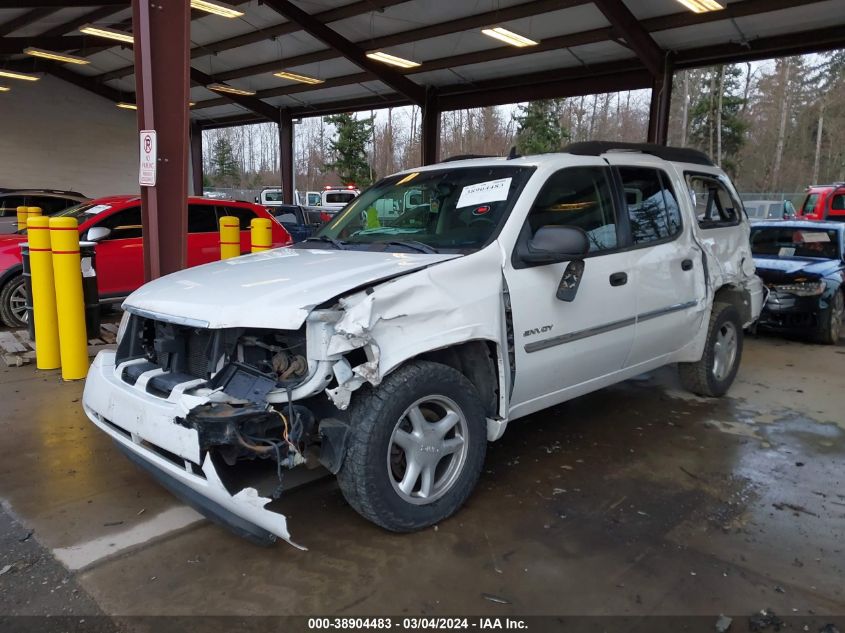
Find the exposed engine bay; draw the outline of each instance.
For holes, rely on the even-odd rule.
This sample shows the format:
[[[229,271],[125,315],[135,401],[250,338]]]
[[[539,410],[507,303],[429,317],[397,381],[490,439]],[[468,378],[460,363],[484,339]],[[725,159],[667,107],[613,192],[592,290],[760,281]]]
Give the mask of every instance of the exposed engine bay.
[[[245,461],[267,460],[275,462],[279,484],[272,496],[280,496],[283,471],[308,462],[315,466],[320,461],[335,473],[340,465],[337,448],[342,448],[346,425],[328,417],[320,430],[313,408],[324,414],[336,412],[325,396],[304,404],[293,401],[292,392],[319,368],[306,360],[305,329],[294,332],[249,328],[208,329],[164,322],[131,314],[116,354],[116,364],[126,363],[119,378],[133,386],[141,375],[147,375],[145,391],[160,398],[171,398],[175,390],[202,398],[203,402],[173,422],[196,431],[201,452],[230,467]],[[328,437],[321,437],[321,429]]]

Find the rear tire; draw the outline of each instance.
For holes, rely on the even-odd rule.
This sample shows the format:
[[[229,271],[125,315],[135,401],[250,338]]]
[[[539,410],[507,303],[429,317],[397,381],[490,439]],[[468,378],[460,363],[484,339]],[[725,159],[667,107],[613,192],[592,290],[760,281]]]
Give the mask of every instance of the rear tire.
[[[831,299],[831,303],[825,323],[822,324],[818,336],[818,341],[824,344],[833,345],[837,344],[840,338],[843,322],[845,319],[845,297],[842,290],[837,290],[836,294]]]
[[[738,311],[732,304],[714,303],[709,323],[707,338],[702,358],[695,363],[679,363],[679,373],[682,385],[691,392],[704,397],[720,397],[727,392],[734,380],[740,364],[743,345],[743,332],[741,318]]]
[[[349,415],[351,429],[349,446],[343,465],[337,476],[343,496],[359,514],[382,527],[395,532],[409,532],[433,525],[456,512],[468,498],[478,481],[486,454],[486,417],[477,391],[464,375],[450,367],[429,361],[413,361],[389,374],[377,388],[365,387],[355,394]]]
[[[6,326],[12,328],[22,328],[26,327],[26,294],[23,275],[15,276],[5,284],[0,292],[0,321]]]

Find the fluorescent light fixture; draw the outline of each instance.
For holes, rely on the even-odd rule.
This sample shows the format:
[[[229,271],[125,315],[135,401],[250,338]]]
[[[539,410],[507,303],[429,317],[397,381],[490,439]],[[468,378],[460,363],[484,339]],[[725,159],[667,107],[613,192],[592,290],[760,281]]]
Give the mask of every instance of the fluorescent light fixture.
[[[703,13],[711,11],[723,10],[725,8],[725,4],[724,0],[719,1],[717,0],[677,0],[678,2],[691,11],[695,13]]]
[[[134,44],[134,38],[132,34],[114,29],[87,24],[80,27],[79,31],[86,34],[105,38],[131,44]]]
[[[12,89],[8,87],[0,85],[0,92],[8,92]]]
[[[534,46],[538,44],[538,42],[513,32],[502,27],[494,27],[487,29],[482,29],[482,33],[488,36],[501,41],[509,45],[517,47],[523,47]]]
[[[281,71],[273,74],[280,78],[310,85],[314,85],[324,83],[324,80],[286,71]]]
[[[54,52],[33,47],[26,47],[23,52],[28,55],[41,58],[62,62],[82,65],[91,63],[88,59],[73,55]]]
[[[255,91],[251,91],[249,90],[236,88],[225,84],[218,83],[214,83],[207,86],[208,89],[218,92],[226,93],[245,96],[252,96],[256,94]]]
[[[244,13],[225,4],[217,2],[211,2],[207,0],[191,0],[190,5],[192,8],[227,18],[236,18],[244,15]]]
[[[36,81],[40,79],[40,77],[36,75],[28,74],[5,70],[0,70],[0,77],[3,77],[28,81]]]
[[[387,64],[407,69],[417,67],[421,65],[420,63],[404,59],[381,51],[373,52],[365,54],[369,58]]]

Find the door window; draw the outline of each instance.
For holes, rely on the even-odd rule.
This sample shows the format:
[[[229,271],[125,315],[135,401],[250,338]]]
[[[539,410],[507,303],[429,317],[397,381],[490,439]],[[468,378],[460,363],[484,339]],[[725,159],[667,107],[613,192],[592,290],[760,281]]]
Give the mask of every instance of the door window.
[[[529,213],[527,220],[531,238],[540,227],[551,225],[573,226],[583,229],[588,237],[591,253],[612,250],[618,247],[615,213],[607,169],[600,167],[574,167],[558,171],[549,178],[538,195]]]
[[[721,181],[715,176],[702,174],[686,173],[687,184],[700,229],[707,229],[738,225],[741,219],[740,210],[742,206],[740,202],[736,200]]]
[[[219,231],[217,216],[213,205],[191,204],[188,208],[188,233],[215,233]]]
[[[226,206],[224,207],[218,207],[218,214],[221,216],[233,216],[238,218],[240,223],[240,230],[243,231],[249,230],[251,221],[257,217],[253,211],[249,209],[241,207]]]
[[[622,179],[633,244],[640,245],[671,239],[679,234],[682,226],[679,205],[668,179],[656,169],[637,167],[620,167],[619,172]]]
[[[837,211],[841,211],[845,210],[845,193],[838,193],[832,197],[831,210]]]
[[[108,228],[112,231],[105,240],[115,240],[137,238],[142,238],[142,229],[141,210],[140,206],[135,206],[115,213],[97,222],[95,226]]]
[[[30,206],[36,206],[42,209],[42,215],[53,215],[75,204],[77,202],[63,198],[48,196],[43,196],[39,197],[33,197],[30,201]]]
[[[8,196],[6,197],[0,198],[0,217],[11,216],[16,216],[18,206],[26,206],[26,199],[21,196]]]

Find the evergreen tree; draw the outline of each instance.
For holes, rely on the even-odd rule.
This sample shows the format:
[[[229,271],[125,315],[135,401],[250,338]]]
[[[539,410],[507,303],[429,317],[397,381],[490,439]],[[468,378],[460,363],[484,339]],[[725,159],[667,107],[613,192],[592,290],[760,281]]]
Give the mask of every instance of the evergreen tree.
[[[323,167],[324,172],[335,171],[340,179],[342,185],[353,184],[359,187],[363,187],[371,184],[371,170],[367,157],[366,149],[373,137],[374,118],[357,119],[351,113],[328,116],[325,121],[335,126],[335,137],[329,141],[329,150],[331,161],[326,163]]]
[[[231,142],[227,138],[220,136],[215,141],[212,147],[211,172],[216,183],[220,186],[227,186],[232,187],[239,183],[240,179],[240,172]]]
[[[541,100],[528,103],[519,107],[519,113],[514,118],[518,126],[516,134],[516,144],[518,151],[522,154],[534,154],[560,151],[569,135],[567,130],[563,128],[560,122],[560,104],[558,100]]]
[[[744,142],[747,125],[741,116],[743,105],[745,101],[742,88],[742,69],[736,65],[709,67],[702,74],[700,88],[690,106],[689,139],[691,145],[705,152],[716,161],[721,156],[721,166],[727,171],[735,173],[737,165],[737,157]]]

